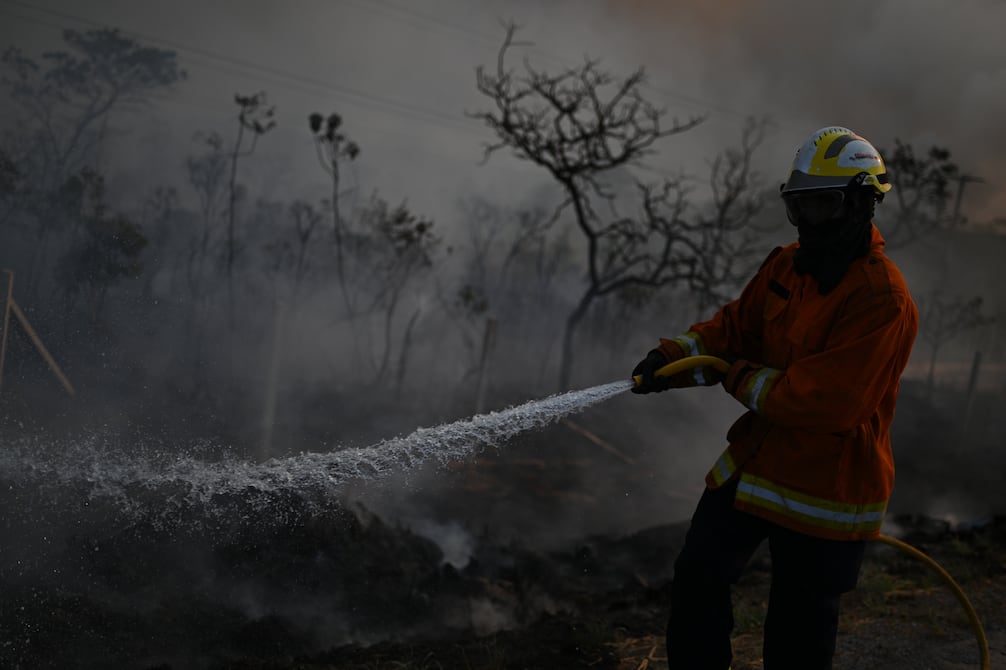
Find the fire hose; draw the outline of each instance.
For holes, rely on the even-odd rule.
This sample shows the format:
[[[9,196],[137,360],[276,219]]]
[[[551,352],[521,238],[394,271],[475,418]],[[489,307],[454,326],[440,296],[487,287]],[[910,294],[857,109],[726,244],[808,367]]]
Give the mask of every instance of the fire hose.
[[[975,635],[979,647],[982,670],[990,670],[990,655],[988,642],[984,629],[974,608],[963,590],[948,572],[933,559],[914,547],[900,540],[881,534],[873,540],[899,549],[921,561],[935,572],[954,594],[965,611]],[[655,371],[654,376],[670,376],[698,366],[710,366],[725,374],[730,370],[730,363],[715,356],[703,355],[682,358]],[[633,378],[636,384],[641,383],[641,378],[637,376]]]

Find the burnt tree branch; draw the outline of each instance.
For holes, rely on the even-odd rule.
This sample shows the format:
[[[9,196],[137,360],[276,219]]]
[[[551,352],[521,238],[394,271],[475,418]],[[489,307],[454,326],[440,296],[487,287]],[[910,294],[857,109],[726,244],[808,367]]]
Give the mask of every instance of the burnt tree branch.
[[[646,99],[641,91],[646,75],[641,68],[620,79],[602,70],[597,60],[586,59],[581,65],[552,73],[537,69],[526,58],[519,72],[508,65],[516,28],[510,25],[498,53],[495,70],[476,68],[476,88],[491,101],[490,109],[470,114],[492,130],[497,140],[484,146],[484,161],[503,148],[547,170],[564,193],[563,208],[569,211],[586,244],[587,285],[567,319],[559,383],[565,389],[571,368],[573,333],[595,299],[631,286],[659,287],[670,283],[709,284],[697,275],[714,263],[701,258],[716,251],[714,242],[724,239],[707,229],[716,222],[735,221],[750,203],[750,151],[761,136],[746,136],[750,144],[724,163],[726,181],[718,196],[722,215],[713,222],[686,222],[687,192],[683,179],[670,179],[655,187],[633,180],[643,204],[635,216],[617,216],[617,192],[611,178],[641,164],[642,159],[652,153],[658,140],[693,129],[704,120],[703,116],[667,120],[667,112]],[[597,204],[608,204],[612,213],[601,215]]]

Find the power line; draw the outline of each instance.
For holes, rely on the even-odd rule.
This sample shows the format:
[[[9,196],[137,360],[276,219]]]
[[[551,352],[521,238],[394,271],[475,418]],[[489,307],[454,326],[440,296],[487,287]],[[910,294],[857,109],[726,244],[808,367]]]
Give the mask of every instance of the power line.
[[[460,129],[483,138],[475,122],[467,122],[465,117],[451,115],[443,111],[419,106],[412,103],[371,94],[345,86],[235,57],[127,29],[119,29],[125,34],[153,43],[198,56],[206,60],[225,64],[231,68],[237,68],[241,74],[264,76],[285,86],[315,94],[322,92],[330,93],[347,101],[388,112],[434,123],[449,129]],[[2,4],[12,5],[98,28],[116,28],[107,24],[76,15],[16,0],[0,0]],[[11,14],[15,17],[39,23],[44,21]],[[211,65],[217,69],[234,72],[233,70]]]
[[[47,27],[54,27],[58,29],[62,29],[62,26],[33,17],[31,17],[16,13],[7,8],[0,7],[0,12],[16,19],[18,19],[24,22]],[[5,0],[0,0],[1,1],[7,1]]]
[[[153,94],[150,98],[160,105],[182,106],[194,109],[199,109],[232,117],[235,111],[233,106],[228,104],[222,99],[210,98],[176,90],[169,95]],[[0,13],[28,23],[60,30],[64,29],[64,25],[39,19],[15,13],[4,7],[0,7]],[[354,127],[365,128],[379,132],[389,132],[386,128],[379,129],[372,125],[358,120],[354,122]],[[244,70],[218,65],[210,65],[220,71],[245,75]],[[391,132],[403,133],[397,128],[392,128]],[[92,22],[87,25],[100,25]]]
[[[288,87],[316,94],[320,91],[332,93],[348,102],[431,122],[452,129],[460,129],[482,138],[482,133],[479,125],[461,116],[455,116],[436,109],[420,106],[412,103],[376,95],[341,85],[201,48],[130,30],[122,30],[126,33],[153,43],[170,47],[229,67],[214,66],[219,70],[246,75],[250,72],[260,76],[264,75]],[[445,22],[442,18],[378,0],[348,0],[355,5],[371,11],[383,9],[382,14],[395,14],[416,27],[416,21],[437,26],[487,44],[498,45],[498,39],[486,34],[458,24]],[[713,111],[741,118],[747,115],[677,91],[655,86],[644,81],[641,86],[666,97],[670,96]],[[0,0],[3,3],[101,28],[115,27],[74,14],[18,0]],[[571,67],[569,60],[532,46],[531,50],[565,67]],[[18,18],[40,24],[46,23],[38,19],[12,14]]]
[[[403,21],[417,27],[434,25],[442,28],[446,27],[450,32],[481,43],[493,43],[497,39],[486,34],[475,31],[468,28],[443,22],[435,17],[391,4],[382,2],[378,0],[345,0],[352,4],[372,12],[376,10],[387,16],[392,15],[397,15],[399,21]]]
[[[447,28],[451,32],[461,34],[485,43],[499,46],[499,38],[480,31],[451,22],[446,22],[440,17],[406,8],[383,0],[347,0],[353,4],[372,11],[379,7],[384,8],[384,13],[392,12],[402,16],[415,18],[423,22]],[[676,98],[697,106],[720,113],[740,118],[747,118],[750,114],[742,113],[683,92],[645,82],[642,82],[642,87],[666,97]],[[542,56],[554,63],[567,68],[575,66],[571,59],[560,56],[536,46],[530,46],[529,50]]]
[[[233,116],[233,108],[221,101],[178,91],[174,91],[170,96],[152,96],[159,104],[180,105]],[[15,13],[1,4],[12,4],[10,0],[0,0],[0,13],[25,22],[54,29],[58,32],[64,29],[65,25],[38,18]],[[354,127],[367,129],[380,134],[392,133],[408,137],[410,133],[399,125],[388,127],[381,127],[366,122],[366,118],[354,121]],[[164,40],[129,31],[121,31],[130,35],[183,50],[191,50],[186,47]],[[239,64],[235,67],[210,63],[210,67],[221,71],[246,75],[245,68]],[[104,24],[79,17],[52,12],[73,21],[95,27],[107,27]],[[315,94],[319,92],[316,88],[293,85],[292,88]],[[463,129],[474,132],[471,127]],[[204,54],[197,54],[201,59]],[[211,57],[207,51],[206,58]],[[14,2],[13,4],[27,4]]]
[[[118,29],[125,34],[150,42],[188,53],[209,62],[209,66],[222,71],[248,76],[249,73],[270,78],[290,88],[301,90],[315,95],[321,92],[332,92],[343,98],[350,97],[358,104],[409,117],[461,129],[484,139],[483,132],[476,129],[476,122],[460,125],[462,119],[448,115],[442,112],[387,98],[383,98],[327,82],[258,63],[127,29]],[[97,28],[119,28],[74,14],[43,7],[19,0],[0,0],[0,5],[11,5]],[[374,0],[369,0],[375,4],[382,6],[389,10],[447,27],[451,30],[460,32],[488,43],[496,43],[495,39],[483,33],[478,33],[459,26],[445,23],[433,17]],[[60,29],[64,26],[36,18],[14,13],[0,6],[0,11],[21,20]],[[534,49],[553,61],[563,63],[561,59],[547,52]],[[668,176],[664,172],[654,168],[643,167],[648,171]],[[359,6],[371,8],[369,3],[362,4],[355,0],[349,0]],[[192,102],[182,101],[192,106],[204,106]],[[214,107],[212,111],[222,111]]]

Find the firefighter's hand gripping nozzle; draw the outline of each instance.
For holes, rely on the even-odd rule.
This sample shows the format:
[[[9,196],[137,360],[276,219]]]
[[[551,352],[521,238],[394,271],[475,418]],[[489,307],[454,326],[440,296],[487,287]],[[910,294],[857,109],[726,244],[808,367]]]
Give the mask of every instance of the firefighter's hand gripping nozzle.
[[[658,392],[685,384],[675,384],[669,380],[676,375],[696,367],[709,366],[721,373],[726,374],[730,369],[730,363],[718,357],[706,355],[699,355],[682,358],[662,366],[652,372],[652,383],[645,377],[645,370],[641,370],[645,363],[651,360],[649,356],[641,362],[633,372],[632,378],[634,382],[633,392],[640,393]],[[661,378],[669,381],[664,382]]]

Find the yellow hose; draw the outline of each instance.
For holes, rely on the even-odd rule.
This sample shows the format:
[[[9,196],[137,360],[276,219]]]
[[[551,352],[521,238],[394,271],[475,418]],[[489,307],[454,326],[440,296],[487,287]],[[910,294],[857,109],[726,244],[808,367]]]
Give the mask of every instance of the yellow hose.
[[[695,367],[706,366],[711,366],[724,373],[728,372],[730,368],[730,364],[726,361],[717,357],[708,355],[698,355],[679,359],[668,364],[658,369],[653,375],[659,377],[670,376]],[[641,375],[635,375],[632,379],[637,385],[641,383],[642,379]]]
[[[990,653],[986,635],[977,613],[962,589],[949,573],[930,557],[914,547],[904,542],[885,535],[879,535],[875,540],[897,548],[909,554],[923,562],[935,571],[953,592],[964,609],[972,626],[979,648],[981,659],[981,670],[990,670]]]
[[[990,654],[987,638],[983,627],[974,608],[961,588],[949,573],[934,560],[916,548],[904,542],[885,535],[879,535],[875,540],[899,549],[920,560],[935,571],[953,592],[964,609],[970,622],[979,646],[982,670],[990,670]],[[731,366],[727,361],[714,356],[699,355],[679,359],[657,370],[654,376],[670,376],[695,367],[710,366],[724,373],[728,372]],[[641,382],[641,376],[636,375],[633,379],[637,385]]]

